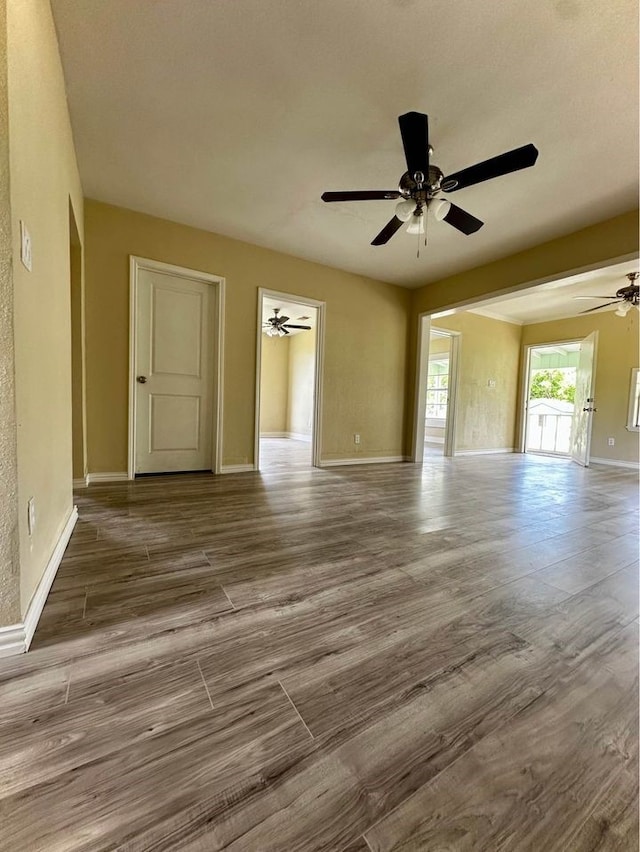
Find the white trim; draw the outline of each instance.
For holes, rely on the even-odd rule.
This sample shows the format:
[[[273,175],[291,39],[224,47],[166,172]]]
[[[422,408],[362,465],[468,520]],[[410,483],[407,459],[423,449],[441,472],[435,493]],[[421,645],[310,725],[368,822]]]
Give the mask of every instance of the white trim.
[[[631,368],[631,376],[627,423],[626,430],[630,432],[636,432],[640,431],[640,427],[634,424],[634,415],[636,410],[636,406],[640,368],[634,367],[636,368]]]
[[[74,489],[87,487],[88,483],[88,476],[85,476],[81,478],[74,479],[72,484]]]
[[[524,326],[524,321],[504,316],[498,312],[494,312],[488,309],[482,308],[470,308],[469,312],[488,318],[518,326]]]
[[[27,652],[25,627],[23,623],[16,624],[0,627],[0,659],[6,657],[18,655]]]
[[[308,434],[292,432],[287,433],[287,438],[304,442],[312,443],[312,435]]]
[[[428,363],[429,357],[431,316],[427,314],[420,314],[417,319],[417,345],[414,396],[414,418],[412,434],[411,459],[414,463],[422,464],[424,453],[424,440]]]
[[[259,438],[280,438],[297,440],[312,443],[312,436],[309,434],[284,431],[277,431],[275,432],[260,432]]]
[[[86,478],[87,480],[87,485],[95,483],[114,482],[128,481],[130,477],[126,471],[124,472],[108,472],[88,473]]]
[[[598,464],[611,466],[631,469],[636,470],[640,470],[640,462],[635,462],[613,459],[591,457],[590,464]]]
[[[497,454],[512,453],[517,452],[516,448],[510,447],[503,448],[492,448],[488,449],[466,450],[456,450],[456,456],[469,456],[478,455]]]
[[[316,467],[325,466],[320,457],[322,442],[322,421],[324,370],[325,318],[326,302],[290,293],[258,287],[256,330],[256,360],[254,426],[254,470],[260,470],[260,410],[262,347],[263,340],[262,325],[262,313],[264,296],[305,305],[317,309],[316,325],[314,390],[313,403],[313,421],[311,438],[312,450],[312,465]]]
[[[213,377],[212,396],[213,428],[211,469],[214,474],[221,473],[223,448],[224,358],[224,346],[225,278],[217,275],[136,256],[130,254],[130,274],[129,278],[130,296],[129,323],[129,386],[128,431],[128,463],[127,478],[132,481],[135,477],[136,357],[136,322],[138,274],[140,270],[146,270],[212,285],[214,289],[215,320],[214,324],[215,342],[215,368]]]
[[[222,466],[219,471],[220,474],[229,474],[249,472],[253,472],[257,469],[251,464],[242,464],[238,465],[230,465]]]
[[[72,533],[78,518],[78,508],[74,505],[66,521],[41,578],[28,606],[24,620],[20,623],[0,628],[0,657],[4,657],[16,655],[26,652],[30,645],[51,587]]]
[[[322,460],[321,467],[326,468],[324,467],[346,466],[368,464],[383,463],[394,463],[410,461],[409,457],[403,456],[394,456],[390,457],[363,457],[340,459],[326,460]]]
[[[429,436],[425,436],[424,444],[437,444],[444,445],[445,441],[444,437]]]

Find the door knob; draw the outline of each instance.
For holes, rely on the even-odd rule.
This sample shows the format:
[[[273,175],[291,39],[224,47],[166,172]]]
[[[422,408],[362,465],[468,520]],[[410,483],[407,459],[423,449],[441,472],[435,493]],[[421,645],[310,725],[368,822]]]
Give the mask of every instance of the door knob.
[[[137,376],[137,382],[143,384],[147,382],[147,377],[143,375],[139,375],[141,376]]]

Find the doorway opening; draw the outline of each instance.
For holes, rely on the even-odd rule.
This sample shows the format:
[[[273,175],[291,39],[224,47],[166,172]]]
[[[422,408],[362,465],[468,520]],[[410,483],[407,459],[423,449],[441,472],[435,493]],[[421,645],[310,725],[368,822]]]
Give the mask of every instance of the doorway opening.
[[[449,457],[455,455],[455,437],[461,337],[460,332],[433,327],[431,323],[432,317],[426,314],[419,317],[418,354],[418,369],[416,379],[416,415],[414,421],[411,461],[421,464],[426,457],[435,455]]]
[[[429,341],[429,349],[427,373],[427,383],[425,413],[424,455],[445,455],[445,447],[450,396],[451,376],[451,360],[452,338],[450,334],[437,330],[431,327]]]
[[[580,343],[577,341],[557,344],[533,346],[529,349],[524,426],[525,430],[524,452],[568,456],[571,448],[571,436],[574,411],[577,369],[580,351]]]
[[[575,462],[585,467],[589,466],[593,415],[597,410],[595,406],[595,367],[597,352],[598,331],[594,331],[582,339],[527,346],[524,364],[524,399],[520,451],[569,457]]]
[[[71,402],[72,424],[72,465],[74,486],[86,486],[87,467],[86,448],[84,354],[84,311],[82,281],[82,248],[75,216],[72,205],[69,199],[69,246],[70,280],[71,330]]]
[[[319,466],[319,441],[323,303],[290,294],[284,294],[261,289],[259,296],[256,385],[256,432],[255,469],[275,471]]]

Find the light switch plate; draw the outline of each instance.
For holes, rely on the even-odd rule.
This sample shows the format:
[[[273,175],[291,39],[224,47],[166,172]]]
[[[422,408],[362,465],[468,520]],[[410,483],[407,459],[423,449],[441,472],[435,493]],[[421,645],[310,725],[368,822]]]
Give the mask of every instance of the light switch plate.
[[[32,248],[31,237],[24,222],[20,219],[21,258],[21,261],[28,271],[32,271]]]

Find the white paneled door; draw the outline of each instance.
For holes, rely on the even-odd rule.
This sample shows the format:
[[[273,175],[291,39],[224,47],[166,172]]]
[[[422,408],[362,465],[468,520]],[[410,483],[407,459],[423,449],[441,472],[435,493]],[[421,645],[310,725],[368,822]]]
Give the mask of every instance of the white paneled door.
[[[212,418],[214,334],[214,300],[211,286],[207,283],[141,268],[138,273],[136,300],[136,347],[135,360],[136,388],[135,447],[135,473],[212,470]]]
[[[570,455],[575,462],[583,466],[589,466],[592,424],[595,411],[595,400],[594,396],[595,384],[595,359],[597,336],[597,332],[593,332],[580,342],[579,361],[576,376],[576,386],[570,444]]]

